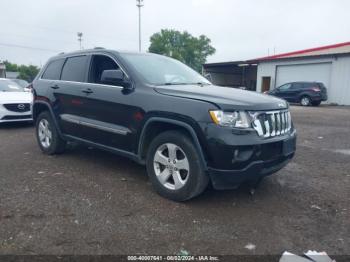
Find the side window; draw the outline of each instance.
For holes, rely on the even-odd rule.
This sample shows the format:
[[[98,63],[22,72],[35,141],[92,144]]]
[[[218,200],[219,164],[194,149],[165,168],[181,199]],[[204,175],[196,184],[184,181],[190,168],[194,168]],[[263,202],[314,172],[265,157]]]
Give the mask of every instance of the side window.
[[[301,89],[305,87],[306,86],[302,83],[294,83],[292,89]]]
[[[285,91],[289,89],[290,89],[291,85],[292,84],[286,84],[279,87],[280,92],[281,91]]]
[[[85,81],[85,77],[87,61],[87,56],[78,56],[74,57],[71,57],[67,59],[63,67],[63,68],[61,76],[61,80],[70,81],[80,82],[84,82]]]
[[[304,89],[312,88],[318,85],[315,83],[305,83],[303,86]]]
[[[101,80],[102,72],[105,70],[114,70],[119,69],[118,65],[114,62],[114,60],[107,56],[103,55],[93,55],[89,73],[89,83],[93,83],[102,84]]]
[[[59,80],[62,68],[64,61],[64,59],[58,59],[60,60],[55,60],[49,63],[41,78],[43,79],[54,80]]]

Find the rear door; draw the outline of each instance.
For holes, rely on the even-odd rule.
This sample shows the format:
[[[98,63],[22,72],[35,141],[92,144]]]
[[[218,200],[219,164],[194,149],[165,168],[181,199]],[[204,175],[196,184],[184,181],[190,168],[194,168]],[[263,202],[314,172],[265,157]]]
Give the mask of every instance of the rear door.
[[[76,137],[83,137],[83,131],[79,124],[79,119],[84,111],[83,99],[85,95],[84,91],[86,88],[88,59],[88,55],[80,55],[66,58],[59,81],[57,81],[56,85],[52,87],[56,102],[54,106],[55,110],[59,112],[60,124],[63,133],[69,135]]]
[[[38,100],[44,100],[47,95],[49,99],[52,104],[56,104],[55,96],[56,86],[58,85],[60,78],[63,65],[65,61],[65,58],[61,58],[49,62],[39,80],[38,81],[34,80],[33,84],[35,88],[37,97],[35,98]],[[54,110],[55,116],[59,117],[57,112],[58,111]]]
[[[90,61],[88,81],[86,85],[86,89],[92,91],[85,94],[83,101],[84,112],[81,119],[84,130],[84,139],[102,145],[120,149],[126,151],[131,151],[132,145],[132,127],[135,115],[138,109],[132,105],[133,92],[127,91],[122,87],[101,82],[101,75],[104,70],[111,70],[120,69],[115,59],[107,55],[101,54],[96,55],[92,55]]]
[[[305,89],[305,84],[303,83],[293,83],[291,87],[287,92],[286,97],[287,95],[287,99],[286,100],[290,102],[299,102],[299,94],[302,93]]]

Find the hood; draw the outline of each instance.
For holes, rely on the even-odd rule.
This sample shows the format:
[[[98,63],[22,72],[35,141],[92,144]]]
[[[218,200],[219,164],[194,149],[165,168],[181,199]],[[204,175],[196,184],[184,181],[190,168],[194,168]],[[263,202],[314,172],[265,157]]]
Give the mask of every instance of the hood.
[[[155,91],[161,94],[166,95],[186,98],[204,101],[214,104],[223,110],[250,110],[254,111],[265,110],[278,110],[288,108],[288,103],[281,99],[260,93],[233,88],[216,86],[212,85],[207,86],[191,85],[175,85],[173,86],[166,86],[156,87]]]
[[[15,102],[24,103],[32,103],[33,99],[33,96],[31,92],[0,92],[0,103],[17,103]]]

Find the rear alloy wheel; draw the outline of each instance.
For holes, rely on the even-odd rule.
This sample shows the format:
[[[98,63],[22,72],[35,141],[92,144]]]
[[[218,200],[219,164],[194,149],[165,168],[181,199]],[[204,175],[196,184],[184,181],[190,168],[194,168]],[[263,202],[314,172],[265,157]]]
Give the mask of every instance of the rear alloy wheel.
[[[43,111],[38,117],[36,123],[36,134],[38,143],[43,153],[50,155],[62,153],[64,151],[66,146],[66,142],[59,136],[58,131],[54,123],[50,113],[47,111]]]
[[[46,149],[50,147],[52,140],[52,132],[49,124],[47,120],[45,119],[41,119],[38,125],[38,132],[39,142],[43,148],[47,148]]]
[[[162,196],[175,201],[186,201],[198,195],[204,191],[208,185],[209,179],[203,168],[199,154],[197,150],[189,137],[187,137],[184,133],[176,131],[168,131],[159,135],[152,141],[147,154],[147,171],[153,186],[158,193]]]
[[[304,106],[309,106],[311,103],[311,99],[307,96],[303,96],[300,101],[301,105]]]

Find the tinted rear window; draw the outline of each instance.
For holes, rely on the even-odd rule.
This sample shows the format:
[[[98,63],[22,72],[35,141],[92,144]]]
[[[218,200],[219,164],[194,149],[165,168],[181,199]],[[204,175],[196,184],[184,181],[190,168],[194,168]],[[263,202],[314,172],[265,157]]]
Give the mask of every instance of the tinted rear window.
[[[57,80],[59,81],[62,68],[64,61],[64,59],[61,59],[57,60],[50,62],[42,76],[42,79]]]
[[[69,81],[84,82],[85,80],[86,70],[87,60],[87,56],[75,56],[77,57],[72,57],[67,59],[65,63],[62,71],[61,80]]]
[[[313,83],[305,83],[304,86],[304,88],[310,88],[315,86],[317,84]]]
[[[293,83],[293,89],[301,89],[305,86],[304,85],[303,83]]]
[[[322,83],[317,83],[320,88],[326,88],[324,84]]]

